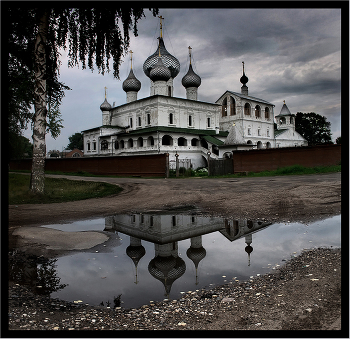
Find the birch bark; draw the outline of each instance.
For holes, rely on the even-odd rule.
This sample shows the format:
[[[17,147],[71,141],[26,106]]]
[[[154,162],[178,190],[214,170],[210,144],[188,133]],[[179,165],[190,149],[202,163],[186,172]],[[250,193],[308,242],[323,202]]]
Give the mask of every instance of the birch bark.
[[[36,194],[44,194],[44,180],[45,176],[44,172],[46,149],[45,139],[46,127],[46,118],[47,114],[46,101],[46,43],[48,28],[48,14],[47,10],[44,10],[40,18],[39,27],[35,47],[35,76],[34,103],[35,111],[33,121],[33,155],[31,177],[31,191]]]

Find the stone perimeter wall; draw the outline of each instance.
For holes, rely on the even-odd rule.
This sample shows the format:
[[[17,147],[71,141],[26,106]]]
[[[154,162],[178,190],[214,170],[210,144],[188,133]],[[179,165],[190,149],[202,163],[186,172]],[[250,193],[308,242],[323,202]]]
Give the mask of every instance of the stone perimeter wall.
[[[325,145],[305,147],[299,147],[277,148],[242,151],[233,151],[233,159],[234,173],[245,172],[259,172],[267,170],[275,170],[286,166],[299,165],[307,167],[326,166],[336,165],[340,164],[341,158],[341,145]]]
[[[155,176],[166,177],[168,160],[166,154],[157,154],[155,155],[127,156],[95,157],[48,159],[45,160],[45,171],[76,172],[84,171],[93,174],[129,176]],[[19,160],[11,160],[9,163],[9,170],[31,170],[32,163],[32,159],[21,159]]]

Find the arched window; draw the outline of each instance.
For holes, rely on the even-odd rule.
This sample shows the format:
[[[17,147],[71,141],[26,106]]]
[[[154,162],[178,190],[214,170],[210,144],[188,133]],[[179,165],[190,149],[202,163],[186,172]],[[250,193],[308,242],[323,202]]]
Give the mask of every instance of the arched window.
[[[263,146],[261,141],[258,141],[257,146],[258,149],[261,149]]]
[[[138,117],[138,125],[140,128],[141,124],[141,117]]]
[[[154,140],[153,136],[149,136],[147,140],[147,146],[154,146]]]
[[[197,138],[193,138],[191,141],[191,146],[199,146],[199,140]]]
[[[137,147],[143,147],[143,138],[141,137],[140,136],[137,140]]]
[[[107,150],[108,148],[108,141],[107,140],[103,140],[101,143],[101,150]]]
[[[91,147],[90,142],[89,140],[87,143],[87,150],[90,151]]]
[[[122,150],[125,146],[125,144],[124,140],[121,140],[120,143],[120,147]]]
[[[77,152],[73,154],[72,157],[81,157],[80,153]]]
[[[235,99],[232,97],[230,97],[230,115],[236,115],[236,110]]]
[[[244,114],[247,115],[251,115],[251,107],[249,103],[246,103],[244,107]]]
[[[211,127],[211,119],[209,116],[207,119],[207,126],[208,128]]]
[[[271,148],[271,143],[269,142],[266,143],[266,148]]]
[[[134,139],[130,138],[127,143],[127,147],[129,148],[133,148],[133,140]]]
[[[253,141],[249,140],[248,139],[247,144],[252,144],[252,142]]]
[[[173,113],[170,113],[169,116],[169,124],[174,124],[174,118]]]
[[[265,109],[265,119],[270,119],[270,116],[269,109],[267,106]]]
[[[187,146],[187,140],[185,138],[181,137],[179,138],[178,139],[178,146]]]
[[[290,117],[290,123],[293,124],[294,122],[294,121],[293,117]]]
[[[261,109],[259,105],[256,105],[255,108],[255,116],[258,118],[262,117],[261,116]]]
[[[114,144],[114,148],[117,149],[119,149],[119,143],[117,139]]]
[[[172,146],[173,145],[173,141],[172,137],[168,135],[164,135],[162,138],[162,145]]]
[[[129,124],[130,128],[133,128],[133,120],[131,117],[129,120]]]
[[[286,120],[285,117],[281,117],[279,121],[281,125],[282,124],[286,124]]]
[[[228,116],[227,115],[227,99],[226,97],[223,101],[222,106],[222,117]]]

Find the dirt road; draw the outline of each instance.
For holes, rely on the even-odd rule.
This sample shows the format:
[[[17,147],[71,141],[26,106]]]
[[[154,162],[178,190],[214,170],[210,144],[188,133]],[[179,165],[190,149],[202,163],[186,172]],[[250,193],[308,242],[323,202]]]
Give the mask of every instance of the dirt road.
[[[264,218],[270,221],[310,221],[341,213],[341,173],[330,173],[332,174],[251,178],[247,177],[237,178],[213,179],[190,178],[186,179],[154,179],[132,178],[78,177],[57,175],[53,177],[63,177],[73,180],[103,181],[121,186],[124,190],[121,194],[109,197],[72,202],[37,205],[33,204],[9,206],[9,227],[44,225],[52,223],[131,212],[142,212],[152,209],[160,209],[190,205],[198,207],[204,214],[251,219]]]

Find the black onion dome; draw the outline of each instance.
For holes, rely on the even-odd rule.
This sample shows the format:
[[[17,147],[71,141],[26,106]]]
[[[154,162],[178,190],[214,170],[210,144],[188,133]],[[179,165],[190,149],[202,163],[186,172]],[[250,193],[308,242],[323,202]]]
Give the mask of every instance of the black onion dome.
[[[206,250],[202,247],[198,248],[194,248],[190,247],[187,251],[186,253],[189,259],[191,259],[195,265],[195,267],[198,267],[199,262],[206,256]]]
[[[108,103],[106,97],[103,103],[102,103],[100,107],[101,111],[108,111],[112,109],[112,106]]]
[[[176,258],[172,256],[166,257],[162,257],[164,258],[158,256],[150,261],[148,268],[149,271],[152,276],[163,283],[167,295],[169,295],[173,282],[179,278],[185,273],[186,269],[186,265],[184,261],[179,257]]]
[[[245,247],[245,251],[249,254],[253,252],[253,248],[249,245]]]
[[[149,76],[152,81],[168,81],[171,77],[171,73],[169,69],[164,65],[161,58],[159,57],[158,56],[158,61],[152,68]]]
[[[159,38],[159,46],[156,51],[155,53],[148,57],[144,63],[143,68],[143,70],[147,77],[150,77],[150,72],[154,65],[158,62],[159,55],[159,51],[160,49],[161,58],[163,62],[164,65],[169,69],[171,73],[171,77],[174,78],[179,74],[180,70],[180,64],[177,58],[170,54],[166,49],[164,43],[163,38]]]
[[[138,246],[130,246],[132,245],[128,246],[126,250],[126,254],[132,259],[136,267],[140,260],[145,254],[146,253],[145,249],[142,245]]]
[[[196,87],[198,88],[201,84],[201,78],[194,72],[191,64],[190,63],[189,69],[187,73],[182,79],[182,85],[186,88],[192,87]]]
[[[244,86],[248,81],[249,79],[248,78],[243,71],[243,75],[240,79],[240,81]]]
[[[123,89],[125,92],[134,91],[138,92],[141,88],[141,83],[135,76],[132,69],[131,68],[129,75],[125,81],[123,83]]]

